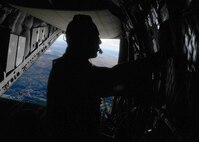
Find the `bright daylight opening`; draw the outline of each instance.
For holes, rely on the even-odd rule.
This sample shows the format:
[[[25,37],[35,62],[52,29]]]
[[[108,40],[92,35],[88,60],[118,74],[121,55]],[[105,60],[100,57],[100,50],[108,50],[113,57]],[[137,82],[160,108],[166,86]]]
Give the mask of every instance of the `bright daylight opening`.
[[[46,94],[48,78],[52,67],[52,60],[53,60],[62,56],[66,49],[67,45],[64,39],[64,35],[61,35],[51,46],[30,68],[6,91],[2,97],[15,100],[31,103],[42,105],[46,105]],[[117,64],[118,60],[119,48],[119,39],[102,39],[102,43],[100,46],[103,51],[103,54],[98,54],[98,58],[90,60],[92,63],[98,66],[102,66],[111,67]]]

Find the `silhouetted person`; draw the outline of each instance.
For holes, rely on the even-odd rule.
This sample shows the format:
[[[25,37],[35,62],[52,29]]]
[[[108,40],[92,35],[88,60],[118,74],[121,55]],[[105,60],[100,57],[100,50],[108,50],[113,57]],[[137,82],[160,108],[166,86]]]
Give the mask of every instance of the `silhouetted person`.
[[[65,53],[62,57],[57,59],[53,61],[53,67],[51,71],[48,84],[47,103],[47,112],[49,118],[52,125],[51,129],[54,136],[55,141],[60,141],[65,140],[68,142],[73,141],[71,142],[95,141],[99,140],[100,106],[100,96],[106,95],[103,93],[108,91],[108,81],[103,78],[109,77],[109,69],[102,67],[97,67],[91,64],[89,61],[90,58],[94,58],[97,56],[97,52],[100,50],[99,45],[101,42],[98,30],[96,26],[92,21],[91,16],[81,15],[76,15],[73,19],[69,24],[66,30],[66,37],[68,45]]]
[[[143,82],[147,82],[148,76],[144,68],[144,65],[138,62],[118,65],[113,68],[97,67],[88,62],[90,58],[95,58],[100,50],[99,45],[101,42],[98,30],[96,26],[92,21],[91,17],[86,15],[76,15],[69,24],[66,30],[66,37],[68,46],[64,55],[60,58],[53,61],[53,67],[51,71],[48,84],[47,101],[47,112],[49,120],[49,125],[51,125],[51,130],[53,137],[51,140],[55,141],[80,142],[95,142],[100,141],[100,134],[99,130],[100,118],[100,98],[108,95],[112,91],[112,87],[115,86],[123,84],[123,83],[130,84],[131,81],[136,82],[133,87],[132,91],[136,91],[138,92],[143,90]],[[119,90],[121,90],[121,86],[118,86]],[[133,66],[137,67],[132,69]]]

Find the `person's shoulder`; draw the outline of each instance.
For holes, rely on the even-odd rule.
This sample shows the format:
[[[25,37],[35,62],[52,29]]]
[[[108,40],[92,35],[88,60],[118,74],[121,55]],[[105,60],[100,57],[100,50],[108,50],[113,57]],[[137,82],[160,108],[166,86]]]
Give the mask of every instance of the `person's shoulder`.
[[[98,66],[94,65],[92,65],[92,67],[94,70],[103,71],[107,71],[111,70],[111,68]]]
[[[59,64],[59,63],[63,62],[63,57],[58,57],[60,58],[57,58],[52,61],[53,65]]]
[[[63,70],[64,65],[65,67],[64,63],[65,65],[63,57],[59,57],[61,58],[54,59],[52,62],[52,71],[54,72],[58,72],[56,71],[61,72],[59,71]]]
[[[52,77],[58,79],[56,78],[60,79],[60,77],[62,77],[65,73],[65,66],[63,57],[59,57],[61,58],[54,59],[52,62],[51,77],[54,76]]]
[[[64,63],[65,65],[65,60],[63,56],[58,58],[57,58],[52,61],[52,65],[54,66],[58,66],[61,65],[61,67]]]

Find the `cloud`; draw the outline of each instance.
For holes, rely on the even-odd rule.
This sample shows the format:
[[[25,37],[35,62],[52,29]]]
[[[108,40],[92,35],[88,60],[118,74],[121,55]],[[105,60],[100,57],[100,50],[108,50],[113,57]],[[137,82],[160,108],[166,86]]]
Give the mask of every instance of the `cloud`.
[[[100,39],[102,40],[102,44],[100,46],[102,49],[105,48],[108,50],[110,49],[111,50],[115,50],[113,51],[119,52],[119,44],[120,40],[118,39]]]

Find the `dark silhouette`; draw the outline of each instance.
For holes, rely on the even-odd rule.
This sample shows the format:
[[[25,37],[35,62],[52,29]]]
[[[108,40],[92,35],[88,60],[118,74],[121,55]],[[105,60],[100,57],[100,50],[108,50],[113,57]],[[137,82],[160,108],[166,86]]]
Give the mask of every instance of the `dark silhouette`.
[[[73,19],[69,24],[66,30],[66,37],[68,46],[64,55],[60,58],[53,61],[53,67],[49,78],[48,87],[47,99],[48,117],[50,118],[51,128],[55,139],[54,141],[64,140],[77,142],[78,141],[95,141],[99,140],[99,136],[100,106],[100,96],[103,96],[108,91],[108,87],[109,81],[103,78],[108,78],[109,74],[109,69],[102,67],[97,67],[91,64],[89,61],[90,58],[94,58],[97,56],[97,52],[100,50],[99,45],[101,42],[98,30],[96,26],[92,21],[91,16],[81,15],[76,15]]]
[[[53,67],[49,79],[47,97],[47,112],[52,136],[51,141],[60,141],[64,140],[68,142],[79,142],[88,141],[86,142],[100,141],[100,130],[99,126],[100,122],[100,97],[112,95],[113,85],[116,90],[121,90],[121,86],[124,82],[129,83],[132,81],[136,82],[135,86],[139,91],[144,90],[142,83],[144,77],[146,83],[148,75],[143,67],[147,67],[139,63],[131,63],[118,65],[113,68],[97,67],[88,62],[90,58],[95,58],[100,50],[99,44],[101,43],[98,30],[96,26],[92,21],[91,17],[86,15],[76,15],[69,24],[66,30],[66,37],[68,46],[64,55],[60,58],[53,61]],[[133,66],[136,66],[136,69],[132,69]]]

